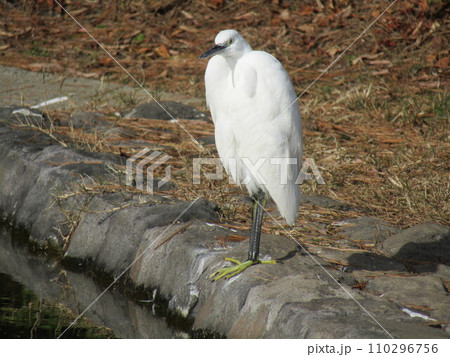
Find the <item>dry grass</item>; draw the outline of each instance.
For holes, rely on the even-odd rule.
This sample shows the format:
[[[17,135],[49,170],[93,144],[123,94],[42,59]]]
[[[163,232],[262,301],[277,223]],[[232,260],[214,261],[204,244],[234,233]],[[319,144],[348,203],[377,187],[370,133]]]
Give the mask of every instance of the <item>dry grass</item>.
[[[369,214],[403,227],[427,221],[449,224],[450,211],[449,74],[449,5],[441,1],[399,1],[353,47],[300,98],[305,130],[305,156],[314,158],[327,185],[306,182],[301,189],[308,194],[321,194],[348,202]],[[155,94],[161,91],[187,94],[193,97],[203,97],[203,64],[196,57],[210,46],[215,35],[220,29],[234,27],[241,31],[254,48],[269,51],[282,61],[288,71],[299,94],[389,5],[388,1],[361,2],[341,0],[292,2],[280,1],[215,1],[211,2],[145,1],[109,2],[105,4],[71,1],[68,10],[140,81]],[[88,77],[104,77],[127,84],[130,79],[67,17],[54,16],[38,1],[34,10],[13,3],[0,6],[7,15],[0,22],[3,29],[0,48],[7,49],[0,57],[0,64]],[[242,204],[243,193],[225,181],[203,181],[201,187],[192,185],[191,169],[193,157],[214,157],[214,147],[199,147],[174,123],[154,120],[151,129],[143,119],[120,120],[110,117],[113,127],[127,129],[152,147],[159,147],[172,157],[170,163],[178,189],[174,194],[186,200],[200,196],[215,202],[222,208],[225,220],[232,220],[237,227],[248,227],[249,207]],[[332,245],[335,238],[333,222],[359,215],[304,205],[294,235]],[[60,125],[55,131],[68,136],[77,145],[97,151],[108,151],[129,156],[141,148],[114,144],[130,140],[118,131],[92,133]],[[194,137],[201,137],[213,134],[213,126],[204,122],[182,121]],[[264,230],[280,234],[280,228],[267,221]],[[52,117],[64,116],[68,113],[52,113]]]

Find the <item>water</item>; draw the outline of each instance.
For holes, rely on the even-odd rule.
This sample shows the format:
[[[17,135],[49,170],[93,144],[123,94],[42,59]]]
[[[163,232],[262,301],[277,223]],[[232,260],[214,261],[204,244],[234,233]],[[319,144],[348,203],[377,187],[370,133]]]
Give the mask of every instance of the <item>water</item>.
[[[63,331],[67,330],[62,337],[67,338],[114,338],[113,330],[94,324],[89,319],[84,319],[68,329],[72,321],[77,317],[70,310],[61,305],[40,298],[23,285],[15,281],[8,275],[0,273],[0,338],[56,338],[61,335]]]
[[[18,243],[17,231],[0,224],[0,338],[58,338],[75,319],[105,288],[84,274],[77,273],[62,269],[55,261],[46,260],[29,252],[25,245]],[[110,289],[89,309],[83,317],[63,334],[61,338],[182,338],[189,337],[189,328],[178,326],[161,314],[161,309],[150,300],[142,303],[136,302],[114,289]]]

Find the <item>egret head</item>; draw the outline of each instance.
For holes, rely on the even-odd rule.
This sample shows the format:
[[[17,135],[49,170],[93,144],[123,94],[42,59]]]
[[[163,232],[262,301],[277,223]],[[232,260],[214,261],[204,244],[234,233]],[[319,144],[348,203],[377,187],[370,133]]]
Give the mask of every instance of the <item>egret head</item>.
[[[201,55],[198,59],[203,59],[215,55],[221,55],[227,57],[232,57],[237,58],[246,53],[252,50],[251,46],[247,42],[240,34],[238,31],[230,29],[226,30],[219,32],[215,39],[215,46],[210,49]]]

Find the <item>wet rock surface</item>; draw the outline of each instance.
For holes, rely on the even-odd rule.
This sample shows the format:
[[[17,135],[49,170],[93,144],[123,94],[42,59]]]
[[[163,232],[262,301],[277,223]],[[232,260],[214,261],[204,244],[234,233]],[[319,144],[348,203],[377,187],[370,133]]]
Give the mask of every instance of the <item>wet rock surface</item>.
[[[263,234],[261,244],[262,259],[277,259],[277,265],[260,264],[229,280],[211,282],[208,276],[225,264],[224,257],[246,258],[248,241],[228,239],[231,235],[247,236],[249,232],[236,232],[219,224],[216,205],[203,199],[187,202],[168,195],[142,195],[136,190],[127,190],[123,170],[126,159],[110,154],[92,153],[64,146],[55,138],[42,131],[31,130],[22,124],[30,119],[45,127],[46,119],[40,112],[21,107],[0,107],[0,211],[2,216],[30,233],[30,240],[44,248],[52,247],[61,253],[66,261],[77,263],[80,268],[91,266],[113,277],[122,276],[131,283],[166,299],[170,310],[192,320],[194,328],[237,338],[386,338],[390,335],[397,338],[448,338],[445,328],[450,320],[448,288],[450,283],[449,254],[449,227],[430,223],[401,230],[375,218],[365,217],[339,222],[340,234],[345,247],[308,247],[306,252],[292,238]],[[348,210],[353,209],[349,205],[324,197],[304,197],[303,202],[321,207]],[[103,125],[101,116],[77,113],[76,125]],[[124,186],[124,191],[112,192],[101,188],[108,183]],[[79,297],[85,304],[96,298],[93,294]]]

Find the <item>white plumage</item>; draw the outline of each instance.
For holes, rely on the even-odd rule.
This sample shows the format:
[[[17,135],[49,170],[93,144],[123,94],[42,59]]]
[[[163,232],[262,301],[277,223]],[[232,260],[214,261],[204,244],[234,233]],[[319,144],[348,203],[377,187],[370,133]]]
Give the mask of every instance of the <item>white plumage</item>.
[[[245,184],[251,197],[261,189],[273,199],[280,213],[291,226],[297,217],[300,199],[300,190],[295,182],[301,167],[302,157],[302,139],[301,119],[295,91],[288,75],[279,61],[271,55],[262,51],[254,51],[242,36],[236,30],[223,30],[215,38],[215,46],[200,57],[204,58],[215,55],[209,60],[205,75],[206,98],[215,126],[215,135],[217,150],[227,173],[231,175],[237,184]],[[258,169],[258,173],[251,171],[246,163],[251,162]]]

